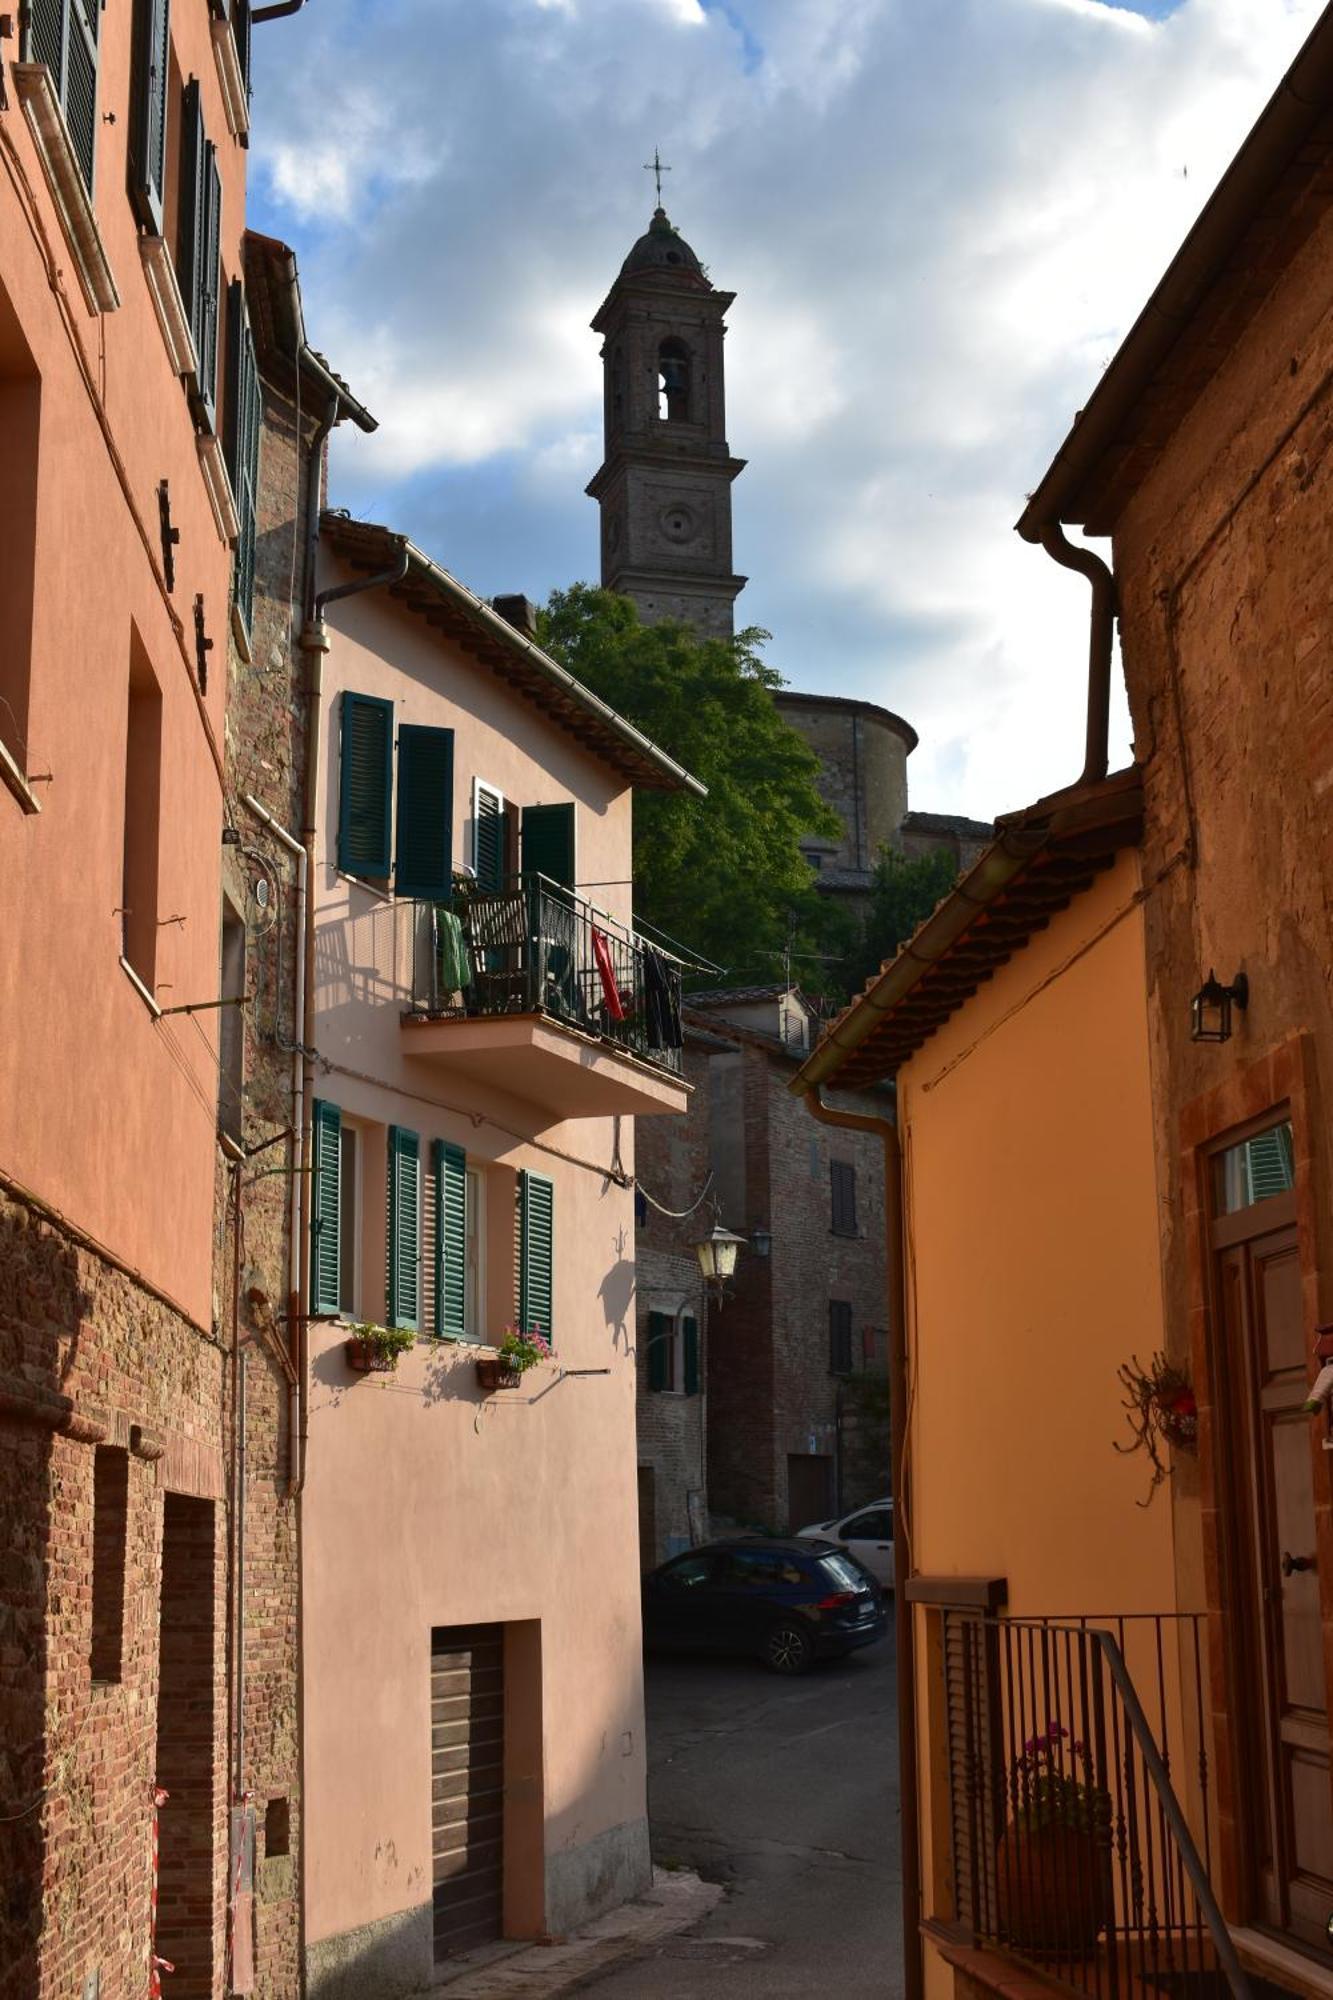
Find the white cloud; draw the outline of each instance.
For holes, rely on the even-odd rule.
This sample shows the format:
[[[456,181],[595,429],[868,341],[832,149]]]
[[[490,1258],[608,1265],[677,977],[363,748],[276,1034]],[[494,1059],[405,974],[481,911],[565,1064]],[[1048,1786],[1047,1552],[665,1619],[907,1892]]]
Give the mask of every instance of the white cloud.
[[[772,657],[797,684],[866,695],[908,715],[923,738],[911,766],[914,804],[991,814],[1068,780],[1081,760],[1087,588],[1014,538],[1011,524],[1078,408],[1314,19],[1323,0],[1185,0],[1163,21],[1098,0],[576,0],[488,0],[484,8],[431,0],[327,0],[261,34],[254,151],[269,224],[298,242],[312,332],[382,420],[378,437],[341,442],[335,476],[351,504],[370,494],[406,528],[429,519],[444,562],[455,522],[478,589],[510,588],[542,551],[529,593],[596,571],[596,514],[581,492],[600,455],[601,370],[589,321],[653,203],[642,165],[658,143],[671,167],[664,200],[720,286],[737,292],[727,347],[730,444],[750,465],[734,489],[736,562],[751,578],[738,614],[774,630]],[[484,539],[461,498],[470,477],[487,484]]]

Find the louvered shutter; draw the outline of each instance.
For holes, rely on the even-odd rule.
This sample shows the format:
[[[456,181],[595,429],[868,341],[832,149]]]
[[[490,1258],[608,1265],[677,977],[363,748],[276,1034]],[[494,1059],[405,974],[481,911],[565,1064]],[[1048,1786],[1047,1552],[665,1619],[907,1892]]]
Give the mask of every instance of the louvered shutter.
[[[251,96],[252,42],[252,13],[251,0],[232,0],[232,26],[241,71],[245,86],[247,105]]]
[[[829,1367],[831,1373],[841,1375],[850,1374],[852,1370],[852,1307],[849,1301],[829,1301],[829,1342],[830,1350]]]
[[[101,0],[28,0],[26,50],[28,59],[46,64],[86,187],[92,193],[98,124],[97,99],[98,41]]]
[[[683,1359],[684,1391],[687,1396],[698,1395],[700,1388],[700,1364],[699,1333],[697,1321],[692,1317],[686,1317],[683,1322],[684,1355]]]
[[[311,1232],[311,1312],[335,1314],[340,1310],[341,1116],[338,1106],[316,1100],[313,1107]]]
[[[240,524],[234,562],[233,597],[248,632],[252,624],[257,530],[257,491],[259,451],[262,426],[262,395],[255,349],[241,282],[235,280],[229,289],[226,450]]]
[[[205,148],[203,251],[203,268],[201,278],[201,337],[197,345],[199,365],[199,391],[205,414],[211,427],[215,417],[218,359],[221,277],[220,261],[222,190],[216,147],[210,141]]]
[[[832,1161],[830,1165],[832,1212],[832,1229],[834,1233],[852,1236],[856,1235],[856,1166],[846,1162]]]
[[[435,1195],[435,1270],[436,1336],[460,1341],[469,1337],[466,1320],[467,1192],[466,1155],[462,1148],[436,1139],[432,1147]]]
[[[398,895],[447,900],[452,892],[452,839],[454,731],[447,729],[404,724],[399,731],[395,887]]]
[[[388,1132],[388,1322],[391,1327],[417,1330],[419,1317],[420,1193],[420,1145],[418,1133],[393,1125]]]
[[[518,1175],[520,1231],[519,1286],[519,1317],[523,1331],[539,1330],[549,1340],[553,1340],[553,1183],[547,1178],[524,1171]]]
[[[129,155],[131,193],[143,223],[154,234],[162,234],[166,165],[167,123],[167,82],[169,71],[169,0],[134,0],[131,125]]]
[[[342,694],[340,705],[340,776],[338,866],[346,874],[376,879],[388,878],[390,869],[393,703],[348,691]]]
[[[669,1345],[670,1320],[666,1314],[650,1311],[647,1322],[648,1354],[648,1387],[650,1392],[663,1392],[669,1387],[670,1350]]]
[[[530,876],[539,874],[560,885],[573,888],[575,879],[574,828],[574,807],[572,802],[527,807],[523,810],[521,828],[523,873]]]
[[[181,166],[177,251],[177,274],[198,362],[202,373],[203,296],[207,230],[209,147],[203,119],[201,85],[193,76],[185,86],[182,99]]]
[[[998,1634],[993,1624],[962,1611],[944,1610],[943,1619],[943,1668],[948,1747],[954,1919],[972,1938],[994,1937],[998,1926],[998,1900],[995,1865],[996,1849],[1005,1819]]]
[[[474,863],[479,888],[489,892],[498,892],[503,886],[506,872],[505,861],[505,816],[501,796],[484,785],[477,784],[475,791],[474,824]]]

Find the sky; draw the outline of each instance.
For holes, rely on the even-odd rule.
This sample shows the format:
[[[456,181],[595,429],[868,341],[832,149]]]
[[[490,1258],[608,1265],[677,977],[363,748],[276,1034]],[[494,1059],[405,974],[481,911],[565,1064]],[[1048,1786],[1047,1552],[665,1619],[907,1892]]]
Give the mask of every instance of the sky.
[[[1320,0],[694,0],[310,0],[300,14],[256,28],[250,221],[297,248],[309,334],[381,422],[373,438],[344,426],[332,457],[332,502],[401,530],[480,593],[548,591],[598,574],[597,508],[582,490],[602,459],[600,345],[588,325],[655,201],[644,163],[661,147],[665,207],[718,286],[736,293],[727,338],[727,441],[748,464],[733,489],[735,567],[749,578],[736,618],[772,633],[765,655],[793,687],[877,701],[909,719],[922,739],[908,766],[911,806],[990,818],[1072,781],[1082,764],[1088,588],[1012,533],[1017,515],[1192,221],[1321,11]],[[1128,718],[1117,701],[1112,764],[1128,758]]]

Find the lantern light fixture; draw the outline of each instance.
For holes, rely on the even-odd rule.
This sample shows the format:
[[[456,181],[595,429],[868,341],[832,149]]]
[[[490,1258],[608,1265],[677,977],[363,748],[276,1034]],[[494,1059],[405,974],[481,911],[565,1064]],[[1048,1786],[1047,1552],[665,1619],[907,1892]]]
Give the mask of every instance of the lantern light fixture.
[[[720,1214],[715,1209],[713,1227],[709,1234],[693,1245],[704,1281],[720,1299],[735,1272],[738,1249],[748,1240],[723,1227]]]
[[[765,1260],[770,1256],[772,1244],[772,1233],[766,1226],[759,1224],[752,1229],[749,1240],[749,1246],[757,1257]]]
[[[1244,972],[1238,973],[1229,986],[1223,986],[1218,980],[1214,971],[1210,969],[1208,979],[1195,995],[1191,1004],[1191,1039],[1197,1043],[1224,1043],[1231,1038],[1233,1009],[1245,1012],[1249,995],[1248,979]]]

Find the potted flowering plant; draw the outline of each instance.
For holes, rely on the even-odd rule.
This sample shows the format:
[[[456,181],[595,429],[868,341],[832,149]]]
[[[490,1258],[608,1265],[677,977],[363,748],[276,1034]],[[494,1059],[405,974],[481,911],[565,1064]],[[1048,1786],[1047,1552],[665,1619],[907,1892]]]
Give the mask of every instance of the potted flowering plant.
[[[388,1328],[369,1322],[357,1322],[344,1343],[348,1365],[356,1372],[391,1372],[396,1369],[399,1356],[414,1347],[415,1335],[405,1329]]]
[[[1113,1914],[1113,1889],[1110,1864],[1112,1807],[1108,1793],[1094,1782],[1089,1748],[1058,1723],[1048,1723],[1046,1730],[1027,1741],[1007,1771],[1012,1816],[997,1847],[997,1884],[1002,1931],[1011,1943],[1034,1954],[1081,1956],[1094,1950],[1099,1933]]]
[[[476,1366],[481,1387],[489,1393],[499,1389],[517,1387],[528,1370],[549,1357],[552,1350],[548,1339],[542,1335],[539,1325],[535,1323],[528,1331],[511,1324],[504,1328],[494,1356],[478,1358]]]

